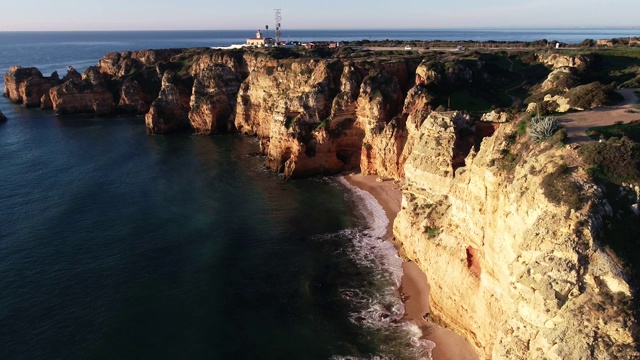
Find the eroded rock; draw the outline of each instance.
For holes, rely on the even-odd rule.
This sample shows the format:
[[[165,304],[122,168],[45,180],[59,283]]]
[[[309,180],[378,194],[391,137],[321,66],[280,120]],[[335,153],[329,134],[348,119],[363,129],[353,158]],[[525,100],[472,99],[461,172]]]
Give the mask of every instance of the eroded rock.
[[[189,119],[192,126],[196,133],[205,134],[212,134],[234,129],[235,112],[237,95],[242,81],[240,75],[234,72],[226,66],[220,64],[207,68],[195,77],[190,103]]]
[[[82,79],[73,78],[58,86],[51,88],[49,95],[52,104],[53,110],[60,114],[92,113],[98,115],[107,115],[115,113],[116,107],[112,93],[108,90],[100,73],[96,67],[89,67],[82,75]]]
[[[145,116],[146,129],[149,134],[160,134],[188,130],[190,126],[188,115],[190,109],[189,102],[189,93],[186,89],[191,89],[192,84],[185,84],[173,71],[166,71],[163,76],[162,81],[162,86],[158,98],[154,100],[149,111]]]

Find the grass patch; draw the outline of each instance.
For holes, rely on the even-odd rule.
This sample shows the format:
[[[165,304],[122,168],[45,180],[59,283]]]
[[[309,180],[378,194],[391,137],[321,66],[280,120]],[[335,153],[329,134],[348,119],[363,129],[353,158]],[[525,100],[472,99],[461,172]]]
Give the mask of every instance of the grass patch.
[[[640,182],[640,143],[637,143],[625,136],[621,138],[612,137],[607,140],[599,142],[591,142],[584,145],[578,151],[586,163],[590,166],[589,173],[593,176],[606,182],[619,185],[625,182],[630,182],[635,183]]]
[[[613,137],[617,138],[621,138],[625,136],[632,140],[636,142],[640,142],[640,119],[625,124],[623,123],[618,123],[613,125],[600,127],[594,127],[587,130],[586,133],[587,135],[596,140],[601,139],[609,139]]]

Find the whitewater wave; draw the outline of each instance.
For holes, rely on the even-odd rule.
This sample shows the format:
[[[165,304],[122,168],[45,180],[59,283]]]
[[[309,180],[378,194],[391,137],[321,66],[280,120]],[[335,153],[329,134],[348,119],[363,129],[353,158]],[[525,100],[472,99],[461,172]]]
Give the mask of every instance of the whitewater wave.
[[[365,225],[359,228],[343,230],[339,236],[351,239],[351,246],[342,250],[360,268],[368,270],[372,277],[366,286],[359,287],[358,284],[340,289],[340,294],[342,298],[352,304],[353,310],[350,314],[350,321],[360,326],[390,335],[387,340],[393,338],[398,340],[380,343],[381,353],[369,357],[333,356],[332,360],[370,359],[374,360],[393,359],[400,357],[430,360],[435,343],[421,338],[422,332],[416,324],[404,318],[405,309],[398,290],[403,275],[402,266],[403,261],[392,243],[384,239],[389,221],[382,207],[371,194],[351,185],[341,177],[332,179],[340,186],[347,190],[346,195],[349,201],[356,205],[357,211],[365,221]]]

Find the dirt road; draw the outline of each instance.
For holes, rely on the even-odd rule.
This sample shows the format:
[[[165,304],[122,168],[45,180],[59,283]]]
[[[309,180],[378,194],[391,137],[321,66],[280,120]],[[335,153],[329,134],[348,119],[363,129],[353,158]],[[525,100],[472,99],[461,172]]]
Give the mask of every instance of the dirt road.
[[[566,126],[569,138],[567,142],[576,143],[592,140],[586,135],[585,131],[592,127],[612,125],[619,121],[626,123],[631,121],[640,119],[640,110],[636,106],[638,103],[638,96],[633,92],[639,89],[622,89],[616,91],[624,97],[624,101],[620,104],[613,106],[599,108],[592,110],[577,112],[564,115],[558,118],[561,124]]]

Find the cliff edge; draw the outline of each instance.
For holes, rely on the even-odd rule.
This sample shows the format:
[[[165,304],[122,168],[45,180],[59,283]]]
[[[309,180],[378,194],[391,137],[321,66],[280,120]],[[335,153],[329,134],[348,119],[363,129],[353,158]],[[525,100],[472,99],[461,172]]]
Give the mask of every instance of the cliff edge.
[[[514,142],[516,124],[505,124],[491,137],[485,138],[478,152],[472,151],[465,160],[465,166],[453,171],[452,142],[455,114],[445,119],[431,115],[421,127],[421,135],[405,165],[406,177],[402,208],[394,224],[394,232],[405,256],[416,262],[430,278],[433,316],[468,339],[482,358],[493,359],[626,359],[637,358],[632,292],[622,267],[597,239],[605,212],[600,189],[590,181],[582,167],[572,167],[572,181],[580,187],[584,201],[577,209],[550,203],[540,184],[567,159],[576,159],[575,149],[533,142],[525,137]],[[505,164],[505,154],[525,150],[526,154],[514,164]]]

